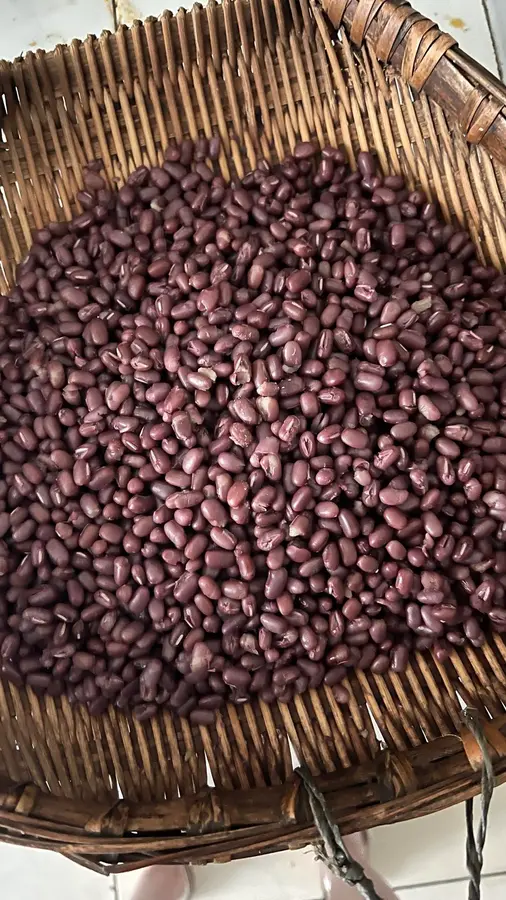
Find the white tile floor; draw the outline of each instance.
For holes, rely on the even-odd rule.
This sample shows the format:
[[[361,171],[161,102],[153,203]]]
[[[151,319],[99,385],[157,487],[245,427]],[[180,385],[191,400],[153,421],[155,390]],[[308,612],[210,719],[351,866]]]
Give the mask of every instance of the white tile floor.
[[[1,0],[2,27],[0,33],[0,58],[12,59],[28,51],[39,48],[50,49],[59,43],[66,43],[77,37],[83,38],[89,33],[100,34],[103,29],[113,29],[112,0]]]
[[[113,880],[105,878],[81,867],[57,854],[46,851],[34,850],[0,843],[0,896],[5,900],[66,900],[115,900],[115,886]]]
[[[431,893],[428,885],[453,880],[466,880],[465,852],[465,812],[463,803],[441,812],[404,823],[378,828],[371,832],[371,862],[394,887],[401,889],[401,897],[408,896],[415,900],[432,900],[436,895]],[[493,880],[501,883],[506,898],[506,859],[504,853],[504,831],[506,824],[506,784],[496,790],[491,806],[483,872]],[[418,893],[410,894],[414,886],[420,886]],[[427,896],[419,891],[426,884]],[[478,812],[479,801],[475,800],[475,811]],[[449,892],[448,900],[454,896]]]
[[[320,885],[320,872],[311,849],[267,855],[260,860],[253,858],[247,860],[199,867],[192,870],[195,900],[234,900],[240,895],[241,900],[316,900],[321,896]],[[130,900],[140,877],[139,873],[127,873],[116,878],[119,900]]]
[[[371,835],[372,863],[397,890],[400,900],[462,900],[466,897],[464,808],[458,806],[444,812],[407,823],[376,829]],[[107,879],[90,872],[55,854],[0,844],[0,900],[90,900],[130,900],[139,876],[134,874]],[[319,870],[310,851],[296,851],[224,865],[204,867],[195,871],[195,895],[198,900],[228,900],[240,896],[241,900],[317,900],[321,896]],[[49,48],[60,42],[113,28],[112,0],[0,0],[2,27],[0,31],[0,57],[12,58],[37,47]],[[426,15],[437,20],[442,28],[455,34],[461,47],[494,72],[506,70],[506,17],[504,0],[412,0],[413,5]],[[506,825],[506,785],[497,791],[493,801],[485,856],[483,900],[504,900],[506,896],[506,858],[504,852],[504,836]],[[159,14],[165,6],[177,10],[180,0],[117,0],[117,20],[128,23],[135,18]],[[490,32],[489,22],[496,27]]]
[[[417,887],[401,890],[399,894],[399,900],[467,900],[467,882],[459,881],[452,882],[436,883],[429,886]],[[506,881],[504,876],[491,876],[484,879],[482,889],[482,900],[504,900],[506,889]]]
[[[407,823],[379,828],[370,833],[372,863],[397,891],[400,900],[465,900],[467,893],[464,808],[460,805],[443,812]],[[252,900],[318,900],[321,896],[319,868],[311,849],[269,855],[262,858],[194,868],[194,900]],[[35,896],[40,900],[98,900],[131,900],[140,873],[131,873],[108,879],[90,872],[55,854],[0,844],[1,900],[30,900]],[[506,869],[504,851],[504,831],[506,823],[506,784],[496,791],[492,804],[484,866],[482,900],[503,900],[506,896]]]

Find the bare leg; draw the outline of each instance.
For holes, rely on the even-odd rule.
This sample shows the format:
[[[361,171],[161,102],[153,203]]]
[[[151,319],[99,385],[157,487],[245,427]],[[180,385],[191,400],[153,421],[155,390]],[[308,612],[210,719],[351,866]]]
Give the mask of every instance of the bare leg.
[[[190,880],[185,866],[176,865],[153,865],[143,871],[133,895],[132,900],[189,900],[191,893]]]
[[[380,875],[368,865],[367,839],[365,833],[359,833],[345,837],[345,843],[350,855],[364,866],[367,874],[372,880],[379,895],[385,900],[397,900],[396,895]],[[322,883],[325,900],[358,900],[361,896],[357,889],[348,885],[330,872],[328,868],[322,865]]]
[[[189,900],[191,893],[190,881],[187,870],[184,866],[172,866],[154,865],[143,872],[131,900]],[[378,892],[383,900],[398,900],[395,894],[379,874],[368,865],[367,840],[363,832],[345,838],[345,843],[351,855],[364,866],[368,875],[373,881]],[[322,865],[322,883],[325,900],[359,900],[360,894],[356,889],[347,885],[341,880],[333,875],[326,867]],[[257,862],[261,866],[261,859]]]

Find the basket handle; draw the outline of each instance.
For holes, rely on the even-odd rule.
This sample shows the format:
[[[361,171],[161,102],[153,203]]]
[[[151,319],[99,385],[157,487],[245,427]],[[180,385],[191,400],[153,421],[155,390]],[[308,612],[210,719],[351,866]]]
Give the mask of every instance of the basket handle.
[[[439,29],[437,25],[414,10],[406,0],[321,0],[323,7],[335,29],[345,28],[352,43],[359,46],[366,41],[378,59],[385,64],[390,64],[415,91],[423,90],[456,120],[466,140],[476,144],[480,143],[501,163],[506,165],[506,88],[497,78],[458,49],[456,40]]]

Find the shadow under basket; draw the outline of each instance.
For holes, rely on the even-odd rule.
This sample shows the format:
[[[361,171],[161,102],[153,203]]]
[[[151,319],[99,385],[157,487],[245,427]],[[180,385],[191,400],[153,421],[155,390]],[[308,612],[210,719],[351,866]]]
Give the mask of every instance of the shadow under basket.
[[[344,146],[352,161],[359,150],[374,149],[383,172],[403,174],[410,186],[420,186],[450,220],[469,230],[481,258],[503,269],[506,257],[504,201],[506,194],[506,88],[458,49],[454,41],[400,0],[327,0],[323,7],[304,0],[226,0],[221,6],[212,1],[205,7],[168,14],[46,52],[31,53],[12,63],[0,63],[0,290],[7,291],[30,242],[31,229],[52,220],[72,217],[85,162],[102,158],[108,180],[121,183],[137,165],[159,165],[169,141],[220,134],[223,149],[219,162],[224,177],[246,174],[258,158],[280,159],[301,139]],[[252,704],[218,711],[213,727],[194,727],[166,711],[143,725],[113,708],[99,718],[90,718],[85,709],[0,682],[0,840],[54,850],[95,870],[120,872],[162,861],[167,863],[220,861],[308,844],[315,835],[306,795],[292,768],[294,758],[305,764],[323,792],[332,815],[346,833],[439,810],[479,792],[480,751],[462,721],[462,707],[474,707],[480,716],[499,781],[506,779],[506,646],[496,634],[481,649],[466,647],[441,664],[429,653],[416,655],[404,675],[356,672],[349,682],[350,706],[338,706],[329,688],[308,692],[287,705]]]

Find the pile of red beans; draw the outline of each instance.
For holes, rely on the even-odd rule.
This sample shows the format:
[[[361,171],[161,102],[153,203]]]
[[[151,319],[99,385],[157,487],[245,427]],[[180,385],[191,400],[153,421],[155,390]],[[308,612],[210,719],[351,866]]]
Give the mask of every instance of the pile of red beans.
[[[14,683],[86,704],[95,715],[112,703],[143,720],[165,705],[203,725],[225,701],[282,701],[325,682],[340,703],[349,697],[342,681],[355,666],[379,674],[404,671],[412,651],[433,647],[441,660],[455,644],[482,645],[485,627],[506,631],[506,278],[478,261],[468,235],[443,222],[421,191],[410,191],[400,176],[380,176],[372,154],[361,153],[352,169],[340,150],[301,142],[279,166],[263,161],[240,182],[226,184],[218,169],[219,141],[202,141],[169,148],[161,167],[137,169],[117,192],[108,188],[96,164],[87,168],[79,197],[83,213],[38,231],[11,295],[0,299],[0,646],[2,674]]]

